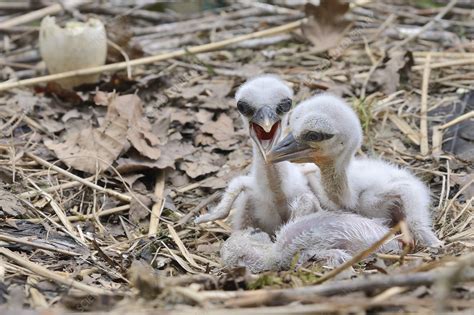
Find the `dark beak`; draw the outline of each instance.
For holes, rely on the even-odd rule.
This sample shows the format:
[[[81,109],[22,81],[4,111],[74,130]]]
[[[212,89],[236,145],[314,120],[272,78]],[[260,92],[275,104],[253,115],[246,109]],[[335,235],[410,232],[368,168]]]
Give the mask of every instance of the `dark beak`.
[[[263,128],[265,132],[269,133],[274,125],[276,123],[280,121],[280,118],[272,108],[268,106],[265,106],[257,110],[253,116],[250,121],[251,122],[258,125]]]
[[[260,152],[266,161],[266,154],[268,150],[272,148],[275,143],[279,138],[281,133],[281,124],[280,126],[281,119],[272,108],[268,106],[264,106],[255,112],[253,116],[250,120],[250,136],[257,146]]]
[[[267,161],[274,163],[285,161],[298,162],[303,163],[308,161],[308,155],[314,150],[306,144],[300,144],[294,137],[292,133],[290,133],[282,140],[275,145],[267,155]]]

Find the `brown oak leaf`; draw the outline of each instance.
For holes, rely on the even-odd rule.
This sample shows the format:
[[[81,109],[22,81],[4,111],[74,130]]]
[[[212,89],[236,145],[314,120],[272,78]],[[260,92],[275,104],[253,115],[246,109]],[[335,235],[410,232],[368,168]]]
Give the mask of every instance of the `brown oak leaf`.
[[[350,23],[346,20],[344,18],[345,13],[349,10],[349,4],[350,3],[338,0],[321,0],[319,6],[316,6],[308,2],[305,7],[305,12],[308,20],[302,24],[301,28],[304,36],[308,40],[320,51],[325,51],[336,46],[344,34],[344,31]]]
[[[125,119],[117,119],[113,121],[107,121],[99,128],[90,127],[67,135],[63,143],[56,143],[50,140],[45,141],[45,145],[55,153],[58,158],[68,165],[76,169],[89,173],[102,172],[109,168],[112,163],[116,160],[122,151],[124,151],[128,144],[127,137],[127,123]]]

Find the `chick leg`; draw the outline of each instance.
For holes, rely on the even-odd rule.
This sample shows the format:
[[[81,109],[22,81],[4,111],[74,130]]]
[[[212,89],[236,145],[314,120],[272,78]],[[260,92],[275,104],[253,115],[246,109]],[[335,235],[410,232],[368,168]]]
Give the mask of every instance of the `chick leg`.
[[[213,209],[209,213],[202,215],[195,219],[195,223],[199,224],[207,222],[226,218],[228,216],[233,204],[237,198],[244,190],[248,188],[250,178],[247,176],[240,176],[231,181],[222,198],[218,205]]]
[[[393,225],[405,219],[410,230],[414,235],[415,239],[419,240],[424,245],[429,247],[438,248],[442,246],[444,243],[437,238],[431,227],[429,215],[427,208],[412,201],[417,199],[408,189],[404,189],[398,194],[389,195],[387,199],[382,203],[386,204],[382,206],[388,209],[390,218]]]

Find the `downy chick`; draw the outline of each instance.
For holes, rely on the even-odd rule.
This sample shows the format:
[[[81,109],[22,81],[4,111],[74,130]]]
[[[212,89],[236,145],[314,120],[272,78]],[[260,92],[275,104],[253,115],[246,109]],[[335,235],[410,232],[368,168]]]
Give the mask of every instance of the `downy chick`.
[[[370,218],[378,218],[389,220],[394,224],[404,218],[415,238],[427,246],[434,247],[439,247],[442,243],[433,232],[429,209],[430,200],[428,188],[417,178],[408,171],[381,160],[365,158],[354,158],[355,151],[360,148],[362,140],[362,129],[358,118],[354,111],[341,99],[328,94],[324,94],[313,97],[297,106],[291,115],[290,124],[291,133],[277,144],[267,156],[272,162],[289,161],[300,163],[314,163],[320,167],[322,191],[317,193],[322,206],[329,209],[341,209],[355,212]]]
[[[226,241],[221,249],[221,255],[224,265],[231,267],[247,267],[253,274],[271,270],[276,271],[289,269],[295,255],[299,254],[298,266],[311,259],[321,261],[332,268],[352,258],[354,254],[366,249],[384,236],[389,230],[380,220],[366,218],[356,214],[346,212],[322,210],[314,213],[296,218],[283,226],[276,234],[274,243],[267,233],[252,228],[234,232]],[[379,248],[377,252],[400,252],[400,245],[397,240],[392,239]],[[311,201],[303,197],[295,203],[295,207],[301,208],[310,205]]]
[[[247,176],[240,176],[231,181],[223,196],[222,200],[212,211],[197,218],[194,222],[201,223],[226,218],[234,204],[236,209],[232,219],[233,230],[241,230],[249,227],[258,228],[271,235],[282,225],[295,216],[307,214],[296,209],[293,212],[289,205],[293,198],[307,193],[311,194],[307,181],[302,171],[299,167],[288,162],[281,163],[277,165],[265,163],[265,154],[281,136],[282,128],[286,124],[287,114],[291,108],[293,92],[285,83],[275,76],[271,75],[264,75],[248,81],[239,88],[236,94],[237,107],[243,120],[244,128],[248,130],[253,146],[253,157],[251,171]]]

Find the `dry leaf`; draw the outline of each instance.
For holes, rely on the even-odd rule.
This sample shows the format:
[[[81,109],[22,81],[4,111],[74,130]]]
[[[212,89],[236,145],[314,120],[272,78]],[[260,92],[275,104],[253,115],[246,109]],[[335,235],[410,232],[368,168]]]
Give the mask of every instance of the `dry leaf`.
[[[218,141],[222,141],[230,139],[234,137],[234,127],[233,120],[226,114],[222,113],[216,121],[211,121],[207,123],[202,125],[200,129],[204,133],[210,134]]]
[[[234,85],[234,81],[230,80],[216,80],[212,81],[205,81],[191,87],[182,87],[180,92],[180,96],[187,100],[191,100],[196,98],[203,102],[203,107],[213,109],[228,109],[233,102],[229,99],[224,98],[231,92]]]
[[[202,84],[200,84],[190,87],[186,87],[182,89],[182,91],[181,95],[184,99],[189,100],[190,100],[196,97],[202,93],[203,93],[206,88],[206,85]]]
[[[209,162],[203,162],[184,162],[182,166],[181,166],[185,171],[188,176],[194,179],[200,176],[205,175],[216,172],[220,169],[220,167]]]
[[[107,106],[111,103],[113,99],[117,96],[115,92],[111,92],[111,93],[101,91],[97,91],[95,95],[94,96],[93,100],[96,105]]]
[[[109,105],[109,109],[106,118],[107,119],[112,121],[119,118],[125,118],[128,122],[128,126],[127,137],[133,147],[139,151],[143,155],[151,159],[158,159],[161,154],[161,150],[156,146],[160,144],[160,139],[151,132],[152,128],[151,124],[145,117],[143,111],[142,102],[138,96],[133,94],[129,94],[114,98]]]
[[[397,51],[392,53],[382,67],[376,70],[373,74],[371,78],[371,84],[373,84],[378,88],[380,88],[387,96],[398,91],[401,75],[404,69],[408,69],[413,64],[413,60],[412,55],[404,51]]]
[[[171,118],[169,114],[164,114],[158,113],[158,119],[153,123],[152,128],[152,133],[157,136],[161,143],[162,144],[166,144],[168,140],[168,136],[171,120]]]
[[[231,91],[234,85],[234,82],[230,80],[226,80],[224,81],[213,81],[209,83],[206,87],[207,94],[211,95],[208,97],[202,96],[198,96],[198,100],[199,99],[203,101],[202,108],[217,109],[229,109],[233,103],[233,99],[227,98],[226,97]]]
[[[196,120],[200,123],[205,124],[212,120],[214,113],[211,112],[205,109],[199,109],[199,111],[195,114]]]
[[[97,171],[102,172],[109,168],[111,164],[115,161],[128,144],[126,137],[127,133],[127,123],[125,119],[117,119],[113,121],[107,121],[102,127],[98,128],[90,127],[81,131],[72,133],[67,135],[63,143],[55,143],[50,140],[45,140],[45,145],[54,152],[58,158],[68,165],[76,169],[90,173],[94,173]]]
[[[11,216],[16,217],[20,215],[22,215],[26,212],[24,208],[19,201],[14,195],[9,192],[2,190],[0,190],[0,210]]]
[[[223,157],[219,154],[212,154],[201,150],[196,152],[192,155],[185,156],[185,162],[180,164],[180,169],[184,170],[188,176],[192,178],[196,178],[200,176],[205,175],[219,171],[224,161],[222,161]]]
[[[154,160],[135,154],[129,154],[129,158],[122,158],[117,161],[118,165],[117,170],[122,173],[127,173],[151,169],[156,169],[175,168],[175,161],[181,159],[185,156],[192,154],[197,149],[190,144],[176,140],[172,140],[165,145],[161,146],[162,154],[158,160]]]
[[[192,114],[189,109],[171,108],[170,108],[169,112],[171,121],[178,121],[181,125],[185,125],[187,123],[193,123],[194,119]]]
[[[142,220],[150,216],[150,213],[148,209],[143,206],[144,204],[147,208],[148,207],[152,206],[152,199],[147,196],[136,193],[135,192],[134,197],[130,203],[129,218],[131,222],[136,224],[140,222]],[[140,201],[139,203],[136,199],[137,197]]]
[[[320,51],[325,51],[337,45],[344,33],[344,31],[350,23],[344,19],[344,15],[349,9],[349,3],[336,0],[321,0],[319,7],[309,3],[306,4],[305,9],[307,20],[301,27],[304,36]]]
[[[234,85],[234,81],[232,80],[218,80],[220,81],[215,81],[209,82],[206,86],[206,91],[207,89],[210,93],[210,97],[214,98],[221,99],[225,98],[230,92],[232,89]]]

